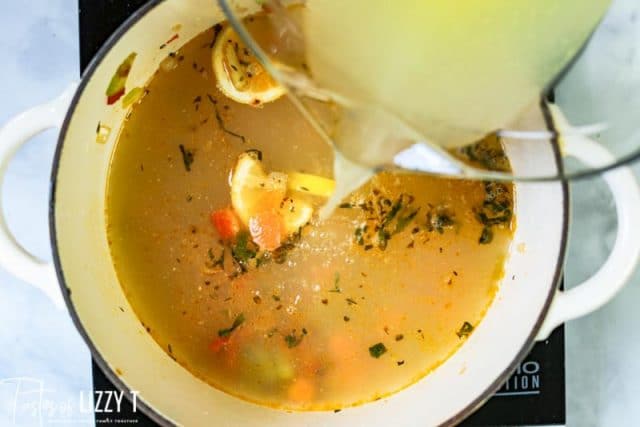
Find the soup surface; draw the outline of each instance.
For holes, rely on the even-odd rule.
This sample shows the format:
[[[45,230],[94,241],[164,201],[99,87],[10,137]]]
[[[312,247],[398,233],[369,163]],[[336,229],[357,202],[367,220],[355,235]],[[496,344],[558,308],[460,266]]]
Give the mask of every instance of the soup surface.
[[[512,236],[513,188],[503,184],[435,179],[427,176],[380,174],[350,196],[330,218],[321,222],[317,218],[270,244],[233,214],[230,184],[237,176],[241,158],[263,168],[273,182],[303,171],[313,185],[313,176],[331,177],[333,152],[316,134],[285,96],[256,108],[229,100],[217,90],[211,63],[211,41],[218,31],[208,30],[171,55],[172,66],[161,67],[146,87],[146,94],[133,106],[114,151],[108,184],[107,227],[114,267],[130,303],[149,333],[172,358],[202,380],[233,395],[265,405],[294,409],[334,409],[369,401],[401,389],[427,374],[454,353],[478,324],[494,297]],[[301,185],[281,201],[282,206],[292,200],[317,209],[325,199]],[[473,161],[487,162],[496,142],[488,141],[484,148],[464,153]],[[219,226],[224,212],[231,212],[230,229]]]

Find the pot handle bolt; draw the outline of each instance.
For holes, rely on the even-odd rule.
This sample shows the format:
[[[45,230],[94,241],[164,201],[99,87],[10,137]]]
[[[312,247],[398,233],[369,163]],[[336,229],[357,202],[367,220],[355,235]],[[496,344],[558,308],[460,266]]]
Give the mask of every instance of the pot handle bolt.
[[[19,147],[34,136],[50,128],[60,128],[76,88],[77,84],[73,83],[61,95],[50,101],[27,110],[10,119],[0,130],[0,193],[2,188],[2,183],[8,164]],[[0,196],[0,266],[14,276],[40,289],[61,309],[64,305],[62,296],[58,286],[54,268],[52,263],[41,261],[25,250],[17,241],[9,229],[5,220],[1,204],[3,199]]]
[[[544,340],[558,326],[566,321],[580,317],[595,311],[613,298],[627,283],[634,271],[640,257],[640,188],[631,169],[627,167],[619,167],[603,173],[602,177],[612,193],[617,215],[617,235],[611,252],[602,267],[592,276],[580,284],[568,290],[556,292],[548,313],[538,333],[537,340]],[[600,144],[580,135],[572,135],[563,139],[562,147],[567,155],[573,156],[589,166],[600,166],[611,163],[614,159],[612,154]],[[553,116],[562,118],[557,110]]]

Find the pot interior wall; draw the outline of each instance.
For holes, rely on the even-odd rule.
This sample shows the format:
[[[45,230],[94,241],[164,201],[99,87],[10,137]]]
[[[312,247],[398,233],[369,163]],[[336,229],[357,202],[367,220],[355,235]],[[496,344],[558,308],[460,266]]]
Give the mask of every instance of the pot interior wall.
[[[528,344],[547,304],[564,248],[565,218],[565,194],[561,184],[518,184],[516,213],[518,225],[504,280],[489,313],[459,352],[424,380],[390,398],[338,413],[287,413],[250,404],[224,394],[195,378],[160,349],[135,316],[119,284],[111,262],[105,229],[105,190],[109,162],[118,131],[126,111],[106,105],[104,91],[120,62],[133,50],[138,54],[129,78],[128,87],[143,86],[168,52],[158,47],[173,34],[172,27],[181,23],[180,37],[173,49],[222,19],[222,14],[211,0],[168,0],[149,7],[128,31],[119,30],[120,39],[109,42],[110,50],[90,66],[62,134],[53,197],[54,250],[59,262],[60,275],[69,291],[68,303],[78,325],[102,366],[120,386],[140,392],[140,399],[168,420],[185,425],[269,425],[288,426],[311,425],[388,425],[390,419],[397,425],[434,425],[445,421],[477,401],[516,358]],[[515,169],[533,168],[533,160],[555,169],[555,161],[549,142],[523,144],[509,153]],[[113,129],[106,144],[96,144],[96,127],[99,122]],[[538,127],[544,126],[539,108],[533,108],[523,119]],[[248,13],[258,7],[254,0],[237,2]]]

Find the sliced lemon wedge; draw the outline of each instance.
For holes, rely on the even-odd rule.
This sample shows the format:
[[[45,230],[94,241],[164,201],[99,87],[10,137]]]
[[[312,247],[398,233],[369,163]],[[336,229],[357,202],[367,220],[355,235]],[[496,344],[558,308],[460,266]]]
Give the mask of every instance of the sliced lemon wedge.
[[[257,59],[243,43],[232,27],[228,26],[218,37],[214,46],[212,54],[212,60],[213,70],[217,80],[219,89],[228,97],[237,102],[256,106],[276,100],[285,93],[285,89],[272,78]]]
[[[240,155],[237,162],[231,178],[231,199],[234,210],[244,224],[248,225],[251,217],[263,211],[277,210],[286,193],[287,188],[286,183],[287,178],[286,174],[267,174],[263,168],[260,151],[248,151]]]
[[[311,220],[314,209],[310,204],[303,200],[292,196],[284,199],[279,212],[283,219],[285,230],[288,236],[297,232]]]
[[[250,226],[253,219],[267,212],[275,212],[282,218],[284,235],[289,235],[296,232],[310,221],[313,214],[313,206],[301,197],[287,196],[287,184],[288,178],[287,174],[276,172],[266,173],[262,164],[260,151],[252,150],[240,155],[231,178],[231,199],[233,208],[240,219],[246,226]]]

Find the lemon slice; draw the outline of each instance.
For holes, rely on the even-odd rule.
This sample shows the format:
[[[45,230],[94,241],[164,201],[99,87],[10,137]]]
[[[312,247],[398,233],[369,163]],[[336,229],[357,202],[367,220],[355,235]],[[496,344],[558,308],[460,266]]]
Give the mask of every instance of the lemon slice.
[[[251,218],[263,213],[271,211],[279,214],[282,218],[286,235],[296,232],[310,221],[313,214],[313,206],[302,198],[293,196],[286,197],[288,176],[279,172],[266,173],[262,164],[260,151],[252,150],[240,155],[231,178],[231,199],[233,208],[240,219],[246,226],[250,225]]]
[[[244,224],[248,226],[250,217],[260,212],[279,209],[280,204],[286,194],[286,174],[266,174],[261,161],[261,153],[257,151],[248,151],[240,155],[236,164],[231,180],[231,199],[234,210]]]
[[[212,53],[212,63],[219,89],[228,97],[237,102],[256,106],[276,100],[285,93],[285,89],[271,77],[257,59],[242,42],[232,27],[228,26],[218,37]]]
[[[290,172],[288,175],[287,185],[290,190],[326,198],[330,197],[333,193],[335,189],[335,181],[329,178],[308,174],[296,172]]]
[[[300,198],[292,197],[287,197],[281,205],[280,212],[283,219],[285,229],[287,236],[297,232],[311,220],[314,209],[310,204]]]

